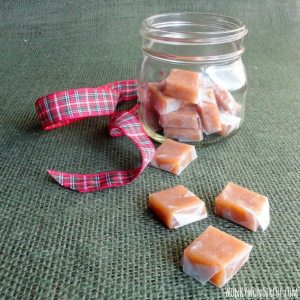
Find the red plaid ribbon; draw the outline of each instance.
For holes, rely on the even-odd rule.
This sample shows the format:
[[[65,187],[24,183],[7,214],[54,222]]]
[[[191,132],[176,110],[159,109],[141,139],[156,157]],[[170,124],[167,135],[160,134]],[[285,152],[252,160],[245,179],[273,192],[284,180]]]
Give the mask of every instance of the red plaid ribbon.
[[[131,139],[139,149],[142,157],[142,162],[140,166],[131,170],[127,170],[104,172],[89,174],[68,173],[52,170],[48,170],[49,175],[53,178],[61,185],[67,188],[82,192],[90,192],[112,187],[122,186],[128,184],[140,175],[152,159],[155,151],[155,147],[145,133],[136,113],[137,109],[137,104],[129,111],[115,112],[117,104],[123,101],[137,100],[137,84],[135,80],[128,80],[111,83],[104,86],[93,88],[82,88],[58,92],[40,98],[36,101],[35,105],[44,130],[49,130],[64,126],[76,121],[89,117],[110,115],[109,124],[109,132],[112,137],[118,137],[124,135]]]

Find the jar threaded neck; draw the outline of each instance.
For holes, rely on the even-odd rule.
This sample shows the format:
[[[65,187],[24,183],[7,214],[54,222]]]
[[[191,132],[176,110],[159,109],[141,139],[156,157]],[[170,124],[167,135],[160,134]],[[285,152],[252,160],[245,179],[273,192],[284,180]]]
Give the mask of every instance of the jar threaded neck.
[[[171,13],[152,16],[144,20],[140,32],[143,37],[143,50],[145,54],[158,59],[169,60],[174,60],[184,62],[206,62],[222,60],[230,60],[240,56],[244,52],[243,43],[243,39],[247,32],[245,25],[239,20],[229,17],[219,15],[194,13],[182,12],[184,13]]]

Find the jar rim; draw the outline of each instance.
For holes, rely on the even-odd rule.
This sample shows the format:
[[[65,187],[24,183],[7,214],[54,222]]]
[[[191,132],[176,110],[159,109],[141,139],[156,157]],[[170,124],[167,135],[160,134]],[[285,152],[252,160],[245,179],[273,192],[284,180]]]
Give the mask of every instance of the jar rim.
[[[140,33],[145,38],[152,39],[158,41],[174,44],[184,43],[187,44],[212,44],[225,43],[238,40],[244,37],[248,31],[242,21],[239,20],[232,17],[215,14],[188,12],[178,12],[176,13],[169,13],[154,15],[144,19]],[[195,30],[191,30],[191,28],[195,28]]]

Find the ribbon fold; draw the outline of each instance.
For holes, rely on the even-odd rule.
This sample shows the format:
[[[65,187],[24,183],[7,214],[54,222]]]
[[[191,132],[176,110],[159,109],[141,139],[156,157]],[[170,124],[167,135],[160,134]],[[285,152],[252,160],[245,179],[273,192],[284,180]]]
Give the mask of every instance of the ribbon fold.
[[[61,185],[67,188],[81,192],[91,192],[108,188],[122,186],[128,184],[138,177],[151,161],[155,151],[155,147],[144,131],[142,125],[137,116],[137,103],[130,111],[114,112],[119,102],[137,100],[137,84],[136,80],[126,80],[112,83],[102,86],[94,88],[82,88],[56,92],[38,99],[35,104],[36,109],[44,130],[52,130],[89,117],[102,116],[109,116],[109,132],[112,137],[126,136],[133,141],[141,153],[142,161],[140,166],[131,170],[123,170],[102,172],[90,174],[69,173],[52,170],[48,170],[49,175]]]

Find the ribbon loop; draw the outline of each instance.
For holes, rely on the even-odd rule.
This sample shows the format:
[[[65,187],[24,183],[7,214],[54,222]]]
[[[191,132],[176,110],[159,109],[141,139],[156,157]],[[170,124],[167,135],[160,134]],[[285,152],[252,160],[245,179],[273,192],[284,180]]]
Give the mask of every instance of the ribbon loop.
[[[137,100],[137,84],[135,80],[128,80],[126,81],[120,81],[94,88],[83,88],[57,92],[51,94],[40,98],[36,101],[35,105],[44,130],[51,130],[90,117],[110,115],[109,124],[109,132],[112,137],[118,137],[124,135],[131,139],[140,151],[142,159],[141,165],[135,169],[118,171],[102,172],[90,174],[69,173],[52,170],[48,170],[49,175],[57,181],[61,186],[81,192],[90,192],[112,187],[122,186],[128,184],[141,174],[152,159],[155,151],[154,145],[145,133],[136,113],[137,109],[137,104],[130,111],[114,112],[119,102]]]

